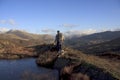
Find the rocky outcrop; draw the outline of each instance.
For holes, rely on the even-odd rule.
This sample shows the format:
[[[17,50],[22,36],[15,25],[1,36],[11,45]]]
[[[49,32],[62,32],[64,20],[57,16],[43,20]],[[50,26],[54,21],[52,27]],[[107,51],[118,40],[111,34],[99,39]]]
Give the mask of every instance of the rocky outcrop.
[[[43,66],[49,68],[57,69],[59,72],[60,76],[60,80],[117,80],[117,79],[113,77],[110,73],[106,72],[104,69],[98,68],[94,65],[87,63],[81,60],[76,58],[77,59],[73,58],[75,59],[69,57],[61,56],[58,57],[57,55],[58,53],[50,51],[43,53],[39,55],[39,58],[37,58],[36,63],[41,66]]]
[[[37,65],[44,66],[42,67],[53,68],[51,67],[55,64],[54,63],[56,60],[58,56],[57,52],[53,52],[47,51],[49,52],[46,52],[42,54],[40,54],[36,61]]]
[[[67,66],[62,69],[61,72],[61,77],[63,80],[118,80],[116,78],[112,77],[112,75],[107,72],[106,72],[102,69],[96,67],[96,66],[83,62],[82,63],[76,66],[76,65]],[[75,76],[77,76],[73,79],[73,75]]]
[[[94,65],[87,63],[83,61],[75,60],[77,59],[63,58],[58,58],[55,63],[54,66],[54,68],[59,70],[60,72],[60,79],[63,80],[119,80],[115,78],[111,75],[111,74],[107,72],[103,69],[99,68]]]

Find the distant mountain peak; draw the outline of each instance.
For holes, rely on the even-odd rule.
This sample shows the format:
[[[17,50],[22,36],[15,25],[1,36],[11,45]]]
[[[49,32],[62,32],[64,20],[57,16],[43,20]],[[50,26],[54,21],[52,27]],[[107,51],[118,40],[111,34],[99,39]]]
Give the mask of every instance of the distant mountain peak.
[[[10,30],[6,28],[0,28],[0,33],[4,33]]]
[[[18,32],[24,32],[29,33],[27,31],[23,30],[11,29],[5,33],[9,33]]]

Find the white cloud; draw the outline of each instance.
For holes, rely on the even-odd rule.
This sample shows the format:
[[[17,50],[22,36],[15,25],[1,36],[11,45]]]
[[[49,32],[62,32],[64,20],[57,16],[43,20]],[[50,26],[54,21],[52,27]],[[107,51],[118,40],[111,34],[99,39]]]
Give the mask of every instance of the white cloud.
[[[78,27],[80,25],[74,24],[63,24],[59,26],[69,28],[75,27]]]
[[[117,28],[110,28],[112,29],[108,28],[104,28],[99,31],[100,32],[111,31],[120,31],[120,27],[115,27]]]
[[[85,34],[89,34],[96,33],[98,31],[94,29],[89,29],[87,30],[83,30],[82,33]]]
[[[48,33],[52,33],[56,31],[52,29],[44,29],[40,31],[43,31],[41,32]]]
[[[16,25],[16,23],[14,19],[9,19],[8,22],[10,25]]]
[[[0,20],[0,23],[3,24],[7,23],[7,21],[5,20]]]
[[[113,30],[115,31],[120,31],[120,28],[116,28],[116,29]]]
[[[3,27],[1,27],[0,30],[0,32],[5,32],[10,30],[10,29]]]
[[[78,36],[87,35],[100,32],[111,31],[120,31],[120,28],[109,29],[105,28],[101,30],[90,29],[82,30],[70,30],[65,32],[64,35],[70,37],[74,36]]]
[[[6,24],[13,25],[13,26],[17,24],[15,20],[14,19],[10,19],[8,20],[0,20],[0,24]]]
[[[97,31],[93,29],[89,29],[87,30],[70,30],[65,32],[65,35],[67,36],[71,36],[78,35],[76,36],[86,35],[94,33],[98,32]]]

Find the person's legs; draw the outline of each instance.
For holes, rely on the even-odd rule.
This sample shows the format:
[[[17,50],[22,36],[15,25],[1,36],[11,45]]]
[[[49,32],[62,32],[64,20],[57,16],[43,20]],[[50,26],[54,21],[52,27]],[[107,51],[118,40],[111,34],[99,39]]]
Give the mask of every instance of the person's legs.
[[[61,51],[62,50],[62,46],[60,42],[59,47],[59,51]]]
[[[57,42],[56,47],[57,51],[59,51],[59,42]]]
[[[59,43],[58,41],[56,46],[57,52],[61,52],[62,49],[60,41]]]

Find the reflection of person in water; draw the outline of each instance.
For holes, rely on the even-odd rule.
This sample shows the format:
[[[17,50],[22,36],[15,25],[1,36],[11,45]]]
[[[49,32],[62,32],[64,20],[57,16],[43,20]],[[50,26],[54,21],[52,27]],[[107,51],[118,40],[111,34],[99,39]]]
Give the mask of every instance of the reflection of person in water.
[[[58,30],[55,38],[55,42],[57,50],[57,51],[61,53],[62,49],[63,42],[64,40],[64,35],[63,37],[62,32],[61,34],[59,30]]]

